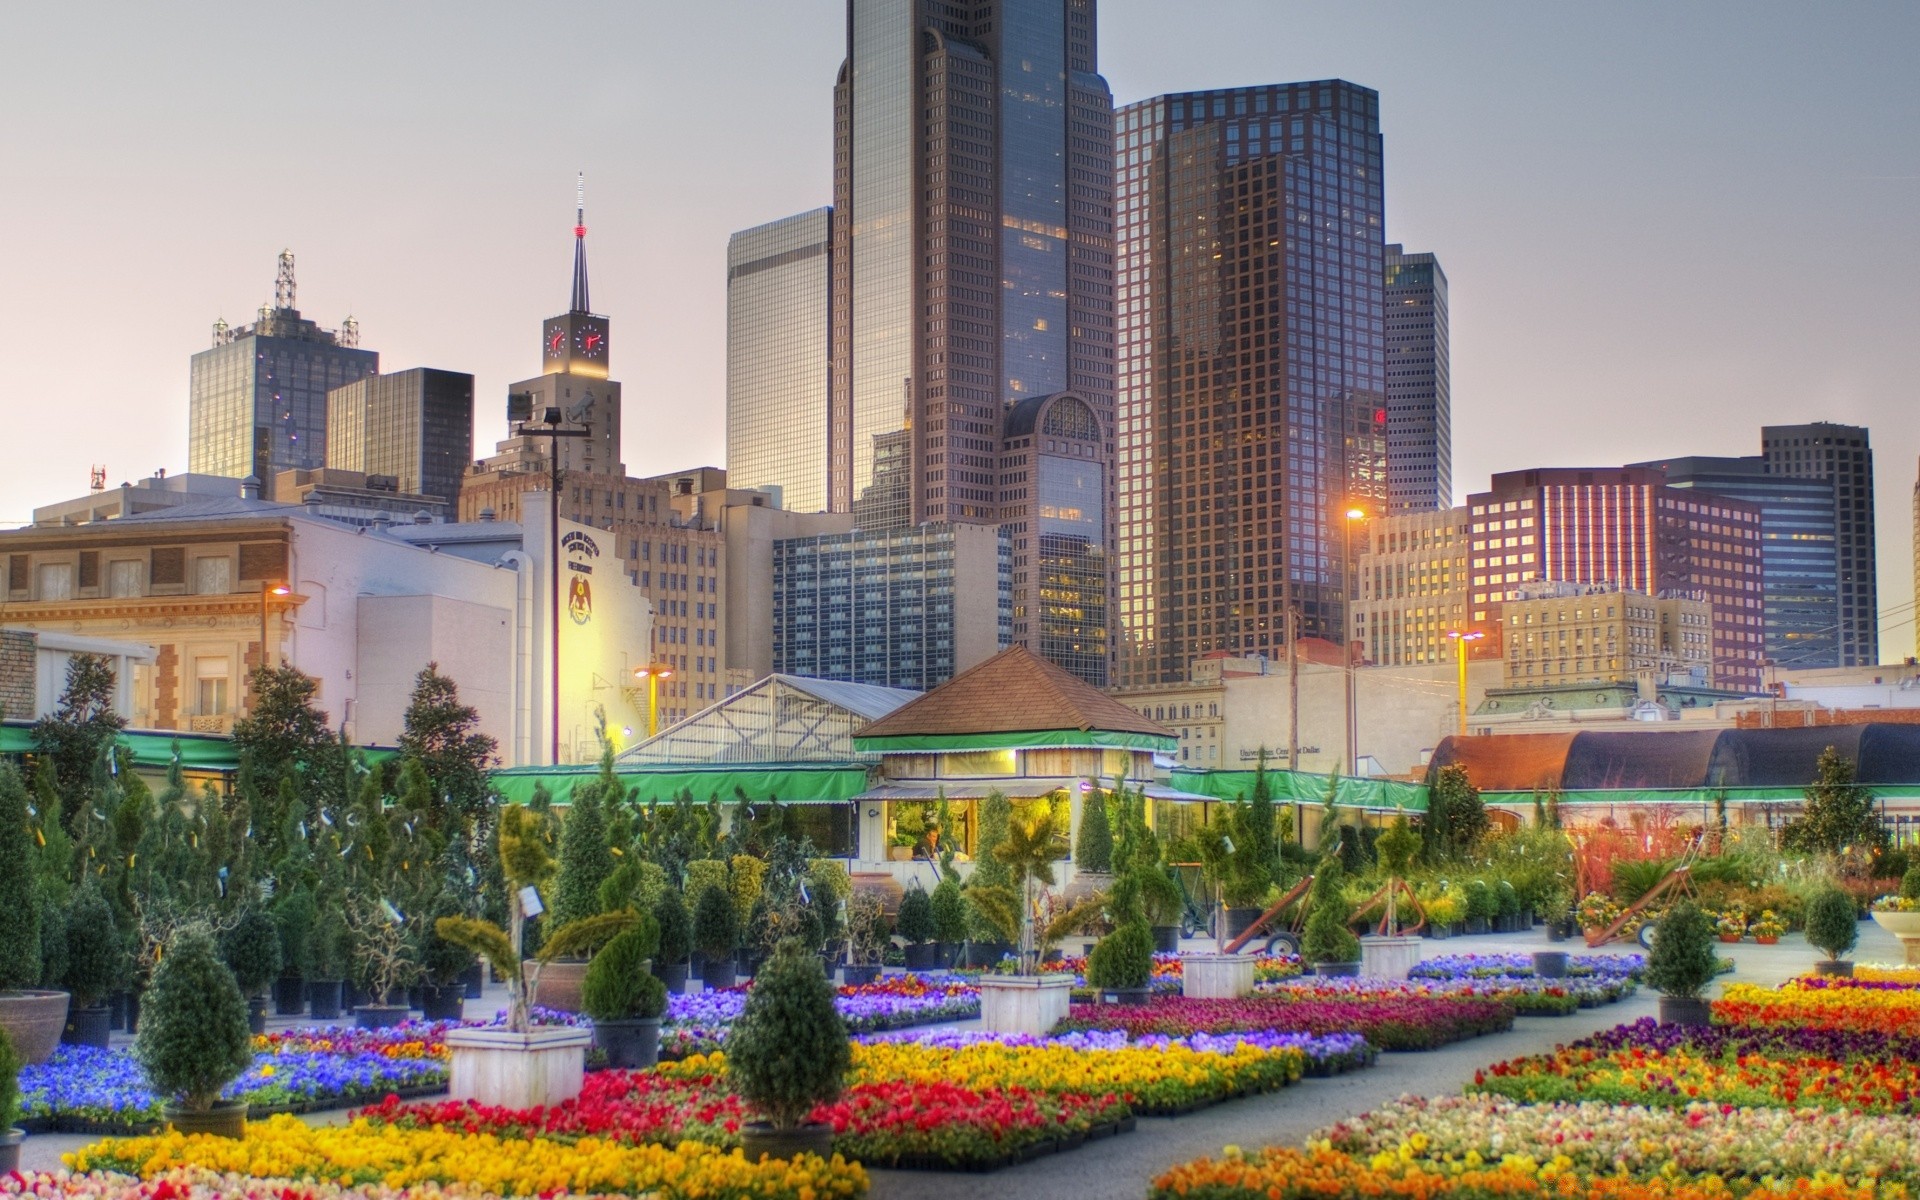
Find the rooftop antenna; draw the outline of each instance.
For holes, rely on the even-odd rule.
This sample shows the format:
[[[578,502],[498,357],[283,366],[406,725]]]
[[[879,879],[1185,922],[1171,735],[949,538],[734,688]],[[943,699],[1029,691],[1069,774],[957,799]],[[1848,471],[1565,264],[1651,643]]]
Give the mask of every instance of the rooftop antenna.
[[[289,310],[294,309],[296,292],[294,256],[290,250],[285,249],[278,255],[274,305],[276,309]]]
[[[585,313],[591,312],[588,289],[588,279],[584,247],[584,240],[587,230],[584,220],[584,171],[577,176],[576,213],[576,223],[574,230],[576,244],[571,311]]]
[[[90,491],[95,492],[103,491],[106,486],[106,467],[102,465],[95,465],[90,468]]]
[[[337,344],[343,347],[358,347],[360,331],[357,320],[353,315],[349,314],[344,319],[337,336]]]

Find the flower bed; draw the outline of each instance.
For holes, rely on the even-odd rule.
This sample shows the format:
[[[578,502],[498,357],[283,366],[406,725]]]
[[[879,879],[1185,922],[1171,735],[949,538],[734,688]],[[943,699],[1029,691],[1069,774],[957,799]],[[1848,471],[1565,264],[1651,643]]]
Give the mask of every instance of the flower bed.
[[[1305,965],[1298,955],[1273,955],[1264,953],[1250,956],[1254,962],[1256,983],[1269,983],[1301,977]],[[1180,994],[1184,974],[1182,954],[1156,953],[1153,957],[1152,989],[1157,993]],[[1040,968],[1043,974],[1071,974],[1075,979],[1077,999],[1084,988],[1086,956],[1066,956],[1043,964]]]
[[[1477,1074],[1472,1088],[1523,1102],[1599,1101],[1623,1105],[1682,1107],[1701,1102],[1748,1107],[1817,1107],[1876,1114],[1920,1113],[1920,1062],[1913,1057],[1920,1043],[1876,1034],[1831,1030],[1736,1026],[1701,1029],[1659,1024],[1649,1018],[1560,1048],[1554,1052],[1500,1063]]]
[[[1845,1182],[1920,1185],[1920,1124],[1908,1119],[1866,1116],[1814,1109],[1736,1108],[1711,1103],[1661,1109],[1590,1102],[1571,1104],[1525,1104],[1501,1097],[1484,1095],[1433,1099],[1406,1099],[1322,1131],[1315,1141],[1366,1162],[1378,1154],[1446,1169],[1509,1159],[1554,1165],[1555,1172],[1648,1178],[1669,1169],[1683,1176],[1752,1180],[1840,1175]]]
[[[0,1175],[0,1197],[39,1200],[495,1200],[488,1190],[463,1184],[422,1183],[403,1188],[380,1186],[355,1187],[309,1180],[261,1179],[194,1168],[178,1168],[142,1180],[110,1173]],[[663,1191],[662,1196],[699,1195],[705,1200],[815,1200],[862,1195],[865,1177],[856,1179],[851,1169],[839,1174],[777,1171],[753,1167],[732,1171],[724,1161],[689,1158],[678,1178],[691,1186]],[[547,1200],[594,1200],[598,1196],[617,1193],[543,1193]],[[708,1182],[718,1182],[718,1190],[704,1190]]]
[[[1191,1050],[1202,1053],[1231,1054],[1244,1045],[1261,1050],[1298,1049],[1304,1057],[1303,1074],[1325,1076],[1370,1065],[1376,1054],[1360,1034],[1342,1033],[1318,1036],[1308,1034],[1253,1031],[1216,1035],[1202,1033],[1176,1039],[1159,1034],[1134,1037],[1121,1030],[1080,1031],[1041,1038],[1028,1035],[969,1030],[940,1030],[868,1035],[866,1042],[908,1043],[944,1049],[961,1049],[985,1043],[1019,1047],[1061,1046],[1083,1051],[1133,1048]]]
[[[1798,979],[1774,989],[1744,984],[1728,984],[1720,1000],[1713,1003],[1713,1017],[1717,1023],[1797,1027],[1816,1027],[1920,1038],[1920,990],[1882,981]]]
[[[251,1070],[221,1092],[225,1099],[248,1099],[257,1115],[277,1111],[313,1111],[365,1103],[391,1093],[422,1095],[446,1088],[447,1062],[437,1057],[407,1057],[367,1050],[301,1050],[283,1042],[276,1049],[260,1051]],[[158,1127],[162,1102],[147,1089],[141,1069],[129,1050],[62,1045],[46,1063],[23,1068],[20,1078],[24,1118],[40,1129],[87,1133],[140,1132]]]
[[[169,1134],[103,1141],[65,1158],[75,1172],[110,1171],[152,1179],[183,1168],[197,1168],[264,1181],[322,1179],[341,1186],[376,1185],[378,1194],[391,1195],[390,1189],[455,1188],[474,1196],[551,1196],[563,1192],[658,1196],[662,1200],[750,1200],[863,1195],[869,1182],[863,1168],[836,1155],[830,1162],[811,1156],[749,1164],[740,1155],[690,1141],[674,1147],[583,1138],[575,1142],[466,1133],[447,1129],[418,1129],[358,1120],[344,1126],[309,1126],[289,1115],[250,1125],[245,1140]],[[185,1193],[155,1191],[148,1200],[185,1200]],[[278,1190],[266,1191],[271,1200],[286,1200]]]
[[[1467,978],[1530,978],[1535,976],[1531,954],[1460,954],[1439,956],[1423,959],[1409,973],[1410,978],[1440,980]],[[1568,955],[1568,979],[1601,978],[1638,980],[1643,977],[1646,963],[1645,956],[1637,954]]]
[[[1266,1030],[1318,1034],[1357,1032],[1380,1050],[1427,1050],[1472,1036],[1511,1029],[1514,1018],[1514,1005],[1493,997],[1446,995],[1413,987],[1387,985],[1332,987],[1364,981],[1322,981],[1312,984],[1237,1000],[1164,1000],[1145,1005],[1075,1005],[1058,1032],[1117,1028],[1135,1036],[1156,1034],[1170,1037]]]
[[[1920,967],[1897,964],[1864,964],[1856,963],[1852,978],[1859,982],[1887,983],[1920,988]]]
[[[979,993],[973,980],[957,975],[910,974],[885,975],[871,984],[839,987],[836,1006],[851,1031],[866,1032],[906,1028],[926,1024],[970,1019],[980,1015]],[[661,1056],[670,1059],[711,1052],[724,1046],[728,1029],[744,1008],[746,991],[745,987],[669,996],[668,1012],[661,1033]]]

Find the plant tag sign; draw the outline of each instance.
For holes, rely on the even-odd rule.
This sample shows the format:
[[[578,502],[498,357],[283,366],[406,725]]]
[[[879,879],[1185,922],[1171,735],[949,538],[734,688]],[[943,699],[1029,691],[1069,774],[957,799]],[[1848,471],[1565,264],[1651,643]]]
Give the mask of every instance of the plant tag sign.
[[[528,917],[537,917],[545,911],[537,889],[530,885],[522,888],[519,893],[519,898],[523,913]]]

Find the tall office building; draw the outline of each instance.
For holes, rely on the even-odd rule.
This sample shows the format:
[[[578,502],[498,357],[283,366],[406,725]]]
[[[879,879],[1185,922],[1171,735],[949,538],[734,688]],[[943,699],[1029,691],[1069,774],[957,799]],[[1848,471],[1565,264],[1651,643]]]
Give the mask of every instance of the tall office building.
[[[213,326],[213,346],[194,355],[190,364],[189,473],[260,480],[264,495],[270,495],[275,475],[282,470],[325,467],[327,451],[327,392],[378,371],[378,353],[358,348],[358,329],[350,316],[339,331],[324,330],[297,311],[294,254],[284,250],[279,256],[274,302],[260,309],[255,324],[233,328],[222,319]]]
[[[1126,687],[1184,680],[1191,660],[1217,650],[1244,656],[1284,653],[1288,609],[1298,612],[1301,634],[1346,642],[1356,556],[1367,538],[1343,516],[1353,506],[1377,517],[1387,503],[1382,155],[1377,92],[1331,80],[1169,95],[1128,106],[1118,114],[1121,589],[1117,675]]]
[[[1488,491],[1470,495],[1469,620],[1499,645],[1505,602],[1525,599],[1532,583],[1604,585],[1657,597],[1706,600],[1712,607],[1712,682],[1721,686],[1758,690],[1761,680],[1763,585],[1760,507],[1742,500],[1666,486],[1664,473],[1656,468],[1550,468],[1495,474]]]
[[[1670,487],[1733,497],[1757,506],[1761,514],[1763,604],[1762,629],[1765,658],[1778,665],[1800,668],[1839,666],[1838,581],[1833,487],[1824,480],[1769,474],[1763,456],[1739,457],[1688,456],[1631,465],[1661,468]]]
[[[1385,247],[1385,328],[1386,332],[1387,462],[1389,510],[1394,513],[1430,511],[1452,507],[1449,338],[1447,278],[1432,253],[1407,253],[1396,243]]]
[[[827,487],[831,208],[820,208],[733,234],[729,241],[727,284],[727,472],[731,488],[769,490],[780,507],[797,513],[827,510]]]
[[[425,368],[416,368],[392,374],[369,376],[328,393],[328,428],[327,467],[395,479],[398,491],[438,497],[451,508],[458,499],[462,477],[472,459],[474,379],[470,374]]]
[[[1838,666],[1870,665],[1879,663],[1876,543],[1872,456],[1867,428],[1818,422],[1802,425],[1762,427],[1762,452],[1769,475],[1825,480],[1833,493],[1838,612],[1836,621]]]

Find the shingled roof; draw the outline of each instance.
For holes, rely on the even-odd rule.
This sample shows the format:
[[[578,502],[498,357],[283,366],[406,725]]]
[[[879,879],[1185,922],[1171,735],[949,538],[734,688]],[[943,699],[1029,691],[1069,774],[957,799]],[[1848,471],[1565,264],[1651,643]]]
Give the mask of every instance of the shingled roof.
[[[1016,644],[854,733],[856,749],[869,739],[902,739],[964,735],[1025,734],[1078,732],[1090,735],[1130,735],[1123,738],[1090,736],[1087,744],[1120,744],[1138,739],[1147,744],[1162,742],[1170,749],[1176,742],[1173,732],[1025,648]],[[1015,738],[1010,743],[1028,744],[1030,738]]]

